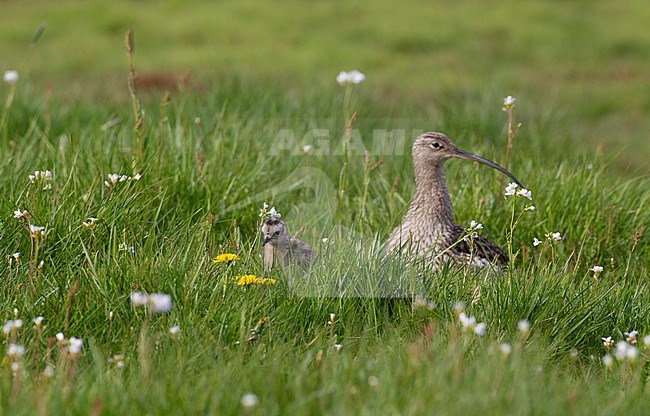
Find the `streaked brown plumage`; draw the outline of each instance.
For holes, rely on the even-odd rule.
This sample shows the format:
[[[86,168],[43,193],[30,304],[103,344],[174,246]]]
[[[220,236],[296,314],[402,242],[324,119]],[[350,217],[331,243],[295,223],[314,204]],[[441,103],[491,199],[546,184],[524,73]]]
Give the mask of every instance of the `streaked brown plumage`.
[[[308,244],[295,237],[288,236],[284,222],[276,218],[269,218],[264,223],[261,229],[264,239],[262,245],[262,254],[265,267],[269,269],[279,264],[285,266],[296,265],[304,270],[308,269],[312,262],[314,257],[312,249]]]
[[[446,184],[443,166],[445,161],[450,158],[458,158],[476,161],[496,169],[507,175],[522,187],[521,182],[509,172],[495,163],[459,149],[442,133],[434,132],[419,135],[413,143],[412,152],[416,189],[407,212],[401,224],[393,230],[387,241],[386,254],[396,251],[404,253],[411,259],[422,256],[439,266],[450,261],[459,264],[468,264],[478,267],[494,264],[501,266],[508,263],[508,254],[497,245],[483,237],[465,238],[466,233],[464,228],[454,223],[452,206]]]

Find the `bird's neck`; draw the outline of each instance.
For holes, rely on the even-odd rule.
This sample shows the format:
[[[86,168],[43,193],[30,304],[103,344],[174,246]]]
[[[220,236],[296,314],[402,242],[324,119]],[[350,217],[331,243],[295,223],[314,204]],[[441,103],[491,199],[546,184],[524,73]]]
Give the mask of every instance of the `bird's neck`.
[[[453,226],[453,213],[452,206],[445,179],[443,164],[430,164],[422,163],[414,165],[414,174],[416,185],[416,189],[407,215],[421,218],[425,218],[432,224],[446,228]]]

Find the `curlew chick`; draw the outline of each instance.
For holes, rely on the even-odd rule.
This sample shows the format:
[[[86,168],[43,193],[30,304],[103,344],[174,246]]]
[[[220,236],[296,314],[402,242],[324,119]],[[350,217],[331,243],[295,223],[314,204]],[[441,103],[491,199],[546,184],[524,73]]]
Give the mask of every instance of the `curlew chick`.
[[[276,218],[268,218],[263,224],[261,230],[264,238],[262,243],[263,251],[263,259],[265,267],[269,269],[278,264],[285,266],[296,265],[302,269],[307,271],[313,260],[313,252],[311,247],[306,243],[295,237],[287,235],[286,227],[284,222]]]
[[[442,133],[434,132],[421,134],[415,139],[412,149],[412,155],[416,188],[407,212],[401,224],[393,230],[387,241],[386,254],[396,251],[404,253],[411,259],[422,256],[439,266],[450,261],[460,264],[469,264],[476,267],[492,265],[502,266],[508,263],[508,254],[497,245],[483,237],[464,238],[466,233],[464,228],[454,223],[452,206],[446,184],[443,166],[446,159],[457,158],[478,162],[496,169],[505,174],[522,187],[520,181],[505,169],[495,163],[459,149]]]

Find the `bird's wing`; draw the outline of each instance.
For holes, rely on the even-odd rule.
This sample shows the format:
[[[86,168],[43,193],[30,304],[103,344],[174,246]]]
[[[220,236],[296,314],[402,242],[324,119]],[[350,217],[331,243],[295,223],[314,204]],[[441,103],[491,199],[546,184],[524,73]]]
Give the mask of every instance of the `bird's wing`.
[[[296,259],[302,268],[306,268],[309,267],[313,259],[313,251],[310,245],[295,237],[291,237],[289,243],[289,248],[292,258]]]
[[[480,257],[498,265],[505,265],[509,262],[508,254],[496,244],[481,236],[474,237],[471,242],[463,238],[466,235],[463,227],[457,225],[452,229],[453,236],[453,240],[456,244],[452,250],[469,256]]]

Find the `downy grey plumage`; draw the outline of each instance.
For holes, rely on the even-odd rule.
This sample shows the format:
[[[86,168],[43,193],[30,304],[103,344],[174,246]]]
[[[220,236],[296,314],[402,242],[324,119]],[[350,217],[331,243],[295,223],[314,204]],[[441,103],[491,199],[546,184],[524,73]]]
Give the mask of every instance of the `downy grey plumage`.
[[[289,236],[284,222],[276,218],[268,218],[263,224],[261,230],[263,235],[262,252],[264,264],[267,269],[270,269],[278,264],[283,266],[296,265],[302,269],[307,270],[311,264],[314,257],[312,249],[308,244],[295,237]]]

